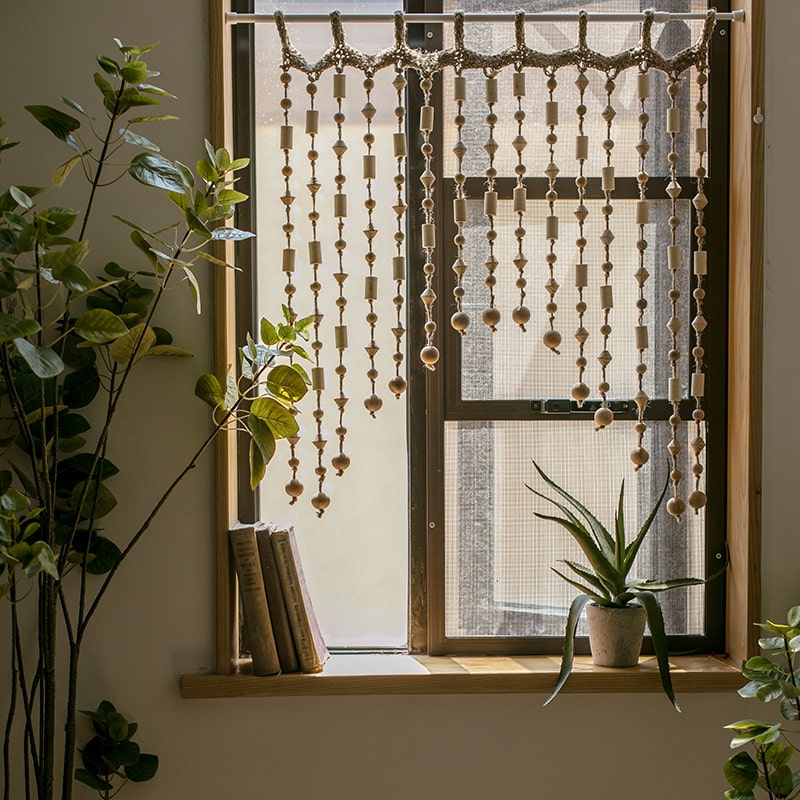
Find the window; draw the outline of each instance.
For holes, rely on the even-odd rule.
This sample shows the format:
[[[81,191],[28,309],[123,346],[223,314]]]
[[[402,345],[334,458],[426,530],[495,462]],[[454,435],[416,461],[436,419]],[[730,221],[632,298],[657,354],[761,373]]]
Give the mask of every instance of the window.
[[[481,361],[487,358],[485,337],[481,337],[479,333],[462,351],[455,374],[446,375],[444,366],[432,382],[428,400],[429,420],[438,418],[439,433],[431,448],[434,457],[427,460],[427,471],[421,469],[418,459],[413,462],[409,477],[411,500],[412,552],[418,555],[422,538],[434,528],[427,528],[428,522],[439,523],[439,531],[444,531],[444,537],[437,539],[435,531],[431,536],[432,546],[428,567],[432,573],[439,572],[439,585],[445,596],[444,602],[433,591],[432,602],[441,604],[431,612],[433,649],[453,649],[454,640],[463,640],[466,647],[472,647],[478,652],[497,649],[495,645],[487,646],[490,638],[502,641],[501,648],[509,644],[513,651],[519,652],[521,641],[530,642],[529,632],[541,635],[552,635],[547,626],[552,624],[551,610],[541,598],[531,596],[524,585],[517,583],[507,570],[519,562],[515,555],[504,560],[503,545],[497,537],[490,539],[491,545],[486,547],[486,539],[477,550],[477,558],[466,560],[463,570],[457,554],[472,546],[461,534],[467,527],[463,522],[471,517],[473,524],[481,522],[480,513],[486,514],[490,509],[494,520],[493,529],[498,530],[504,514],[513,514],[516,501],[502,502],[502,495],[493,484],[491,502],[484,497],[474,498],[470,508],[464,501],[469,492],[447,489],[472,474],[472,479],[481,478],[478,484],[485,486],[486,464],[474,458],[462,457],[472,449],[485,456],[489,447],[492,469],[496,474],[508,469],[499,461],[500,441],[513,442],[516,449],[533,449],[533,445],[520,445],[521,438],[536,430],[536,443],[549,439],[560,443],[567,434],[570,441],[581,440],[582,435],[571,432],[585,426],[576,414],[567,418],[531,411],[531,400],[553,399],[547,386],[530,385],[519,387],[503,385],[493,379],[487,380],[486,370],[480,368]],[[464,612],[461,605],[456,606],[464,596],[477,596],[479,606],[488,603],[493,606],[493,620],[488,632],[468,620],[480,617],[474,611]],[[412,610],[412,646],[419,645],[419,631],[423,617],[419,610],[423,605],[418,599],[419,563],[412,558]],[[410,433],[412,443],[412,456],[419,457],[413,451],[420,446],[420,423],[425,400],[411,396]],[[343,506],[345,517],[350,512],[351,494],[360,494],[355,476],[347,474],[328,513],[337,505]],[[676,629],[692,637],[702,628],[701,635],[705,636],[707,625],[702,615],[692,618],[679,609],[676,619],[681,619]],[[560,646],[558,635],[561,625],[556,622],[550,644],[540,641],[534,644],[540,652],[557,651]],[[711,173],[721,175],[725,172],[724,136],[714,142],[720,166],[711,168]],[[258,27],[249,31],[242,26],[242,34],[237,33],[237,47],[244,41],[258,40]],[[427,488],[432,488],[431,506],[432,514],[420,510],[420,498]],[[390,639],[368,641],[350,638],[349,643],[393,645],[397,640]],[[266,497],[266,505],[262,505],[261,518],[272,518],[273,500]],[[330,558],[330,552],[325,552],[325,546],[335,550],[338,545],[334,542],[327,542],[318,557],[321,565]],[[490,578],[477,577],[489,591],[474,592],[476,576],[481,571]],[[375,530],[377,517],[383,535],[384,516],[374,514],[367,527]],[[618,214],[625,214],[623,193],[617,192]],[[359,153],[360,131],[353,130],[354,153]],[[701,546],[700,561],[715,548],[706,544]],[[536,161],[533,156],[526,156],[532,175],[536,174]],[[446,454],[455,452],[451,443],[458,443],[459,459],[448,459]],[[446,154],[448,150],[446,143],[437,143],[436,152]],[[492,366],[499,367],[502,358],[491,353]],[[352,125],[356,129],[360,121],[357,109],[347,117],[359,120]],[[249,137],[249,133],[240,128],[238,132],[239,142]],[[569,186],[569,179],[562,174],[558,188]],[[718,451],[719,463],[718,470],[724,469],[724,454]],[[725,397],[720,395],[717,401],[724,416]],[[450,601],[445,598],[449,579],[453,590]],[[350,393],[353,397],[352,404],[357,405],[360,399],[354,388]],[[240,95],[249,103],[247,91],[242,95],[242,84],[236,85]],[[609,477],[608,482],[614,491],[617,483],[617,477]],[[347,581],[336,575],[339,588],[346,587]],[[408,366],[411,371],[417,368],[413,357],[408,359]],[[412,288],[409,292],[409,306],[413,306],[415,294]],[[651,428],[656,428],[656,414],[650,414]],[[520,472],[519,482],[530,479],[531,475]],[[551,563],[553,558],[546,554],[543,560],[545,567]],[[395,497],[402,494],[397,488],[401,483],[391,487]],[[496,577],[509,576],[502,581],[498,592]],[[615,424],[617,430],[624,428],[624,421],[620,419]],[[684,599],[682,605],[689,608],[695,601]],[[714,53],[715,60],[724,47],[716,46]],[[438,203],[437,208],[446,210],[450,203]],[[458,342],[448,341],[447,348],[458,347]],[[258,195],[256,191],[256,215],[260,213]],[[721,206],[725,203],[717,195],[714,200]],[[357,234],[353,233],[354,248],[358,246]],[[445,475],[442,482],[432,478],[437,475]],[[441,264],[448,264],[447,255],[441,258]],[[346,636],[342,634],[343,638],[333,642],[344,644]],[[448,277],[446,269],[440,269],[440,275]],[[408,347],[408,353],[415,353],[414,345]],[[397,593],[404,600],[404,587]],[[440,298],[447,298],[447,292],[439,292]],[[369,12],[379,10],[370,3]],[[440,306],[443,312],[448,304],[443,301]],[[529,457],[526,452],[522,460],[525,465]],[[352,412],[350,428],[357,414]],[[358,553],[349,560],[358,562]],[[565,316],[570,306],[564,302]],[[529,198],[536,195],[536,191],[529,191]],[[405,553],[404,543],[397,549]],[[720,605],[718,598],[713,604],[719,609]],[[357,35],[354,31],[348,35],[355,39]],[[446,391],[437,390],[437,386],[446,387]],[[442,114],[447,118],[446,103]],[[566,475],[557,476],[569,482]],[[509,447],[503,447],[502,452],[509,452]],[[281,499],[281,504],[284,509],[286,500]],[[440,325],[440,330],[446,330],[446,325]],[[724,340],[720,352],[724,354]],[[455,363],[448,356],[447,363]],[[341,5],[342,11],[351,10]],[[340,523],[350,527],[351,522]],[[450,547],[449,566],[447,551]],[[562,328],[567,330],[566,320]],[[753,252],[752,244],[747,250]],[[715,252],[720,252],[718,244]],[[445,640],[450,640],[444,648]],[[463,645],[457,644],[455,650]]]

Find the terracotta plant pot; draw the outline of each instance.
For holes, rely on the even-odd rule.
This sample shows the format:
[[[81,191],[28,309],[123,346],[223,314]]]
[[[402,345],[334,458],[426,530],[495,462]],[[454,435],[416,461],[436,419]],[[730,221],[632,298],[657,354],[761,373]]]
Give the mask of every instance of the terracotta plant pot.
[[[631,605],[623,608],[605,607],[590,603],[587,607],[587,616],[589,631],[590,646],[593,663],[598,666],[615,667],[628,667],[637,665],[642,643],[646,619],[645,609],[638,605]]]

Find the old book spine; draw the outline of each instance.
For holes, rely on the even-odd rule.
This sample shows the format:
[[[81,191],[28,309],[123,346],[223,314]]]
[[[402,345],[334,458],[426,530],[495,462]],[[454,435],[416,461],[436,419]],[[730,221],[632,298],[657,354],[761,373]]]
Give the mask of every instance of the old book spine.
[[[256,675],[272,675],[280,672],[281,668],[271,624],[254,529],[250,527],[231,530],[229,534],[234,564],[236,569],[254,671]]]
[[[288,673],[301,671],[298,659],[282,589],[278,568],[270,538],[271,530],[267,528],[256,528],[256,535],[258,550],[269,610],[270,619],[282,671]]]
[[[288,614],[302,671],[310,673],[320,672],[329,655],[320,631],[309,596],[294,536],[293,529],[283,531],[274,531],[271,535]]]

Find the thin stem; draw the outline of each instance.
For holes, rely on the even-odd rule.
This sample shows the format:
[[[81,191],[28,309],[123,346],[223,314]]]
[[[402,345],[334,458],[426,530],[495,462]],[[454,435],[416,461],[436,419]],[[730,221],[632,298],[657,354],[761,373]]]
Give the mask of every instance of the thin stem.
[[[798,685],[795,676],[793,662],[793,657],[789,648],[787,635],[783,634],[784,644],[784,654],[787,661],[790,680],[793,686],[797,689]],[[799,716],[800,716],[800,695],[794,699],[795,706]]]
[[[766,787],[770,800],[774,800],[774,796],[769,779],[769,772],[765,754],[765,748],[759,746],[758,751],[758,755],[760,759],[766,786]]]
[[[10,800],[10,787],[11,773],[10,769],[11,755],[11,739],[16,708],[18,672],[15,646],[11,647],[11,685],[9,703],[4,734],[3,753],[4,781],[3,800]],[[19,631],[12,612],[12,642],[16,642],[19,637]],[[10,600],[12,609],[16,602],[16,587],[12,581],[10,593]]]
[[[92,186],[83,219],[78,240],[82,240],[87,226],[94,198],[100,181],[100,177],[104,166],[104,162],[117,118],[117,112],[121,98],[125,88],[126,83],[123,79],[116,95],[114,107],[110,113],[109,126],[103,141],[103,145],[95,174],[92,180]]]

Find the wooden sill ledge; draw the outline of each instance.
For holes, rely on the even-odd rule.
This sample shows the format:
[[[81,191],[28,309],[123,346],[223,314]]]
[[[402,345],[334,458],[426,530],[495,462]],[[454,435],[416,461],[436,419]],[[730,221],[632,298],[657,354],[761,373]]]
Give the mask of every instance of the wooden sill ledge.
[[[286,674],[268,677],[254,677],[249,661],[242,661],[238,673],[227,675],[203,674],[181,676],[181,696],[190,699],[209,698],[271,696],[436,694],[550,693],[561,661],[557,656],[511,656],[460,657],[365,654],[337,654],[330,657],[322,674]],[[573,672],[562,691],[575,692],[651,693],[662,691],[655,657],[643,657],[636,668],[603,668],[592,665],[590,656],[577,657]],[[734,691],[745,683],[737,666],[731,661],[722,657],[701,655],[671,657],[672,679],[676,693]]]

